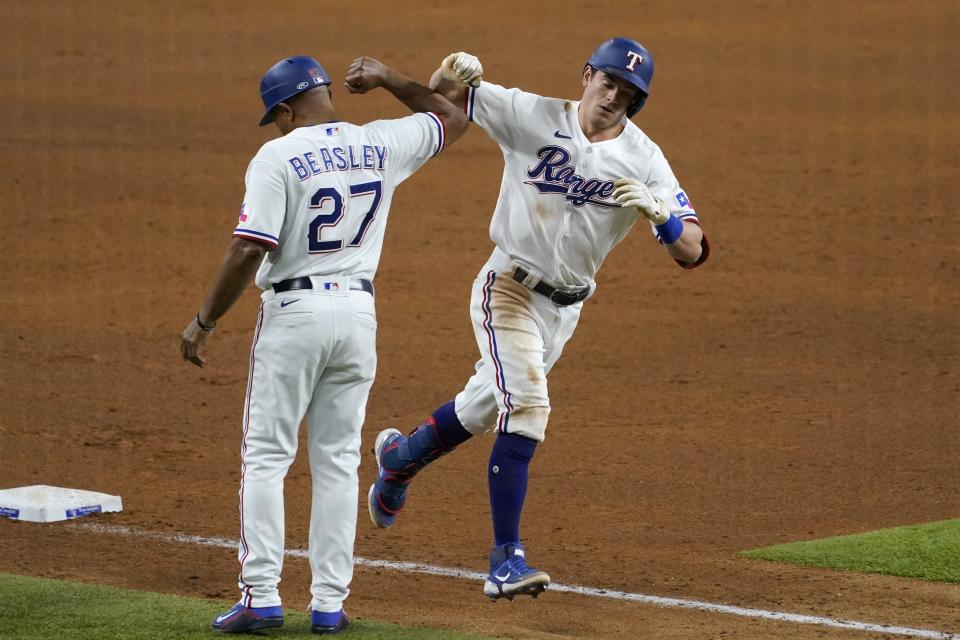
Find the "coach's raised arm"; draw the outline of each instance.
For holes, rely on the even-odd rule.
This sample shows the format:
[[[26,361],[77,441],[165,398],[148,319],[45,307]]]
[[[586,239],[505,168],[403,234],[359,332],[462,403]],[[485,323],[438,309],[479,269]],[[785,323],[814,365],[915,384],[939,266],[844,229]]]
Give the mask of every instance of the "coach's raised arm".
[[[468,121],[462,109],[452,103],[441,94],[414,81],[392,68],[373,58],[363,56],[355,59],[348,70],[345,81],[345,86],[350,93],[359,94],[366,93],[378,87],[383,87],[414,112],[432,112],[439,117],[444,127],[445,144],[450,145],[460,137],[467,129]]]

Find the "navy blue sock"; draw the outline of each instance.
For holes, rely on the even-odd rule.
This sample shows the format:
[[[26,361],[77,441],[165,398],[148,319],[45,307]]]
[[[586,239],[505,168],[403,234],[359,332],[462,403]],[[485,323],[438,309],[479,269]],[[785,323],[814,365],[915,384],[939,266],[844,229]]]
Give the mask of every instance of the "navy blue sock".
[[[495,546],[520,542],[519,532],[520,520],[527,487],[529,464],[535,452],[538,441],[512,433],[502,434],[497,435],[491,454],[488,469],[488,482],[495,541]]]
[[[389,471],[388,477],[378,481],[383,504],[391,509],[399,509],[403,504],[407,485],[419,471],[438,458],[450,452],[473,435],[461,423],[457,417],[454,408],[454,401],[449,401],[440,407],[397,446],[382,453],[381,462],[385,470]]]

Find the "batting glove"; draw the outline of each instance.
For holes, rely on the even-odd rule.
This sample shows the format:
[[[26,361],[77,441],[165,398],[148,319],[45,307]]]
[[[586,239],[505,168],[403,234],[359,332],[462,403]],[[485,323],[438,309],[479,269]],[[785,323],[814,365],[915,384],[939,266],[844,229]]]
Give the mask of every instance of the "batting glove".
[[[633,207],[637,209],[656,226],[666,223],[670,217],[670,210],[665,202],[653,194],[645,184],[637,180],[622,177],[614,182],[615,190],[612,195],[616,202],[622,207]]]
[[[478,87],[482,79],[483,70],[482,65],[477,57],[464,52],[459,52],[448,55],[443,61],[441,67],[442,75],[449,80],[454,81],[459,81],[467,85],[474,87]]]

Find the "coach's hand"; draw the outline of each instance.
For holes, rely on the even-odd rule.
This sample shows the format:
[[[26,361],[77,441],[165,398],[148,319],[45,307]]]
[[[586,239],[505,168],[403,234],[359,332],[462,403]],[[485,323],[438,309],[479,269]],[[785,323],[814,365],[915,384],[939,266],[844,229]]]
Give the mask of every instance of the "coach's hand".
[[[345,86],[350,93],[365,93],[383,85],[388,71],[387,67],[374,58],[363,56],[354,60],[348,70],[345,80]]]
[[[670,211],[666,203],[654,195],[642,181],[622,177],[614,182],[615,190],[612,195],[616,202],[623,207],[633,207],[637,209],[655,225],[663,224],[670,218]]]
[[[213,329],[210,327],[205,328],[200,326],[198,318],[194,318],[182,332],[181,350],[181,354],[183,358],[199,367],[204,367],[206,360],[199,355],[199,349],[205,342]]]

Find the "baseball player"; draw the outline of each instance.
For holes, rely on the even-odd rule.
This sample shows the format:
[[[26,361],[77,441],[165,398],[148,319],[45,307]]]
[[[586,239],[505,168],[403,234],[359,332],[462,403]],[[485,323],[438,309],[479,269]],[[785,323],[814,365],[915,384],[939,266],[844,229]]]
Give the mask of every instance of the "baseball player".
[[[342,607],[351,580],[357,511],[359,448],[368,392],[374,380],[376,320],[373,281],[379,260],[394,188],[463,134],[468,124],[464,113],[437,93],[370,58],[355,59],[346,76],[347,91],[360,94],[382,86],[418,114],[356,126],[338,119],[332,107],[329,76],[317,61],[304,55],[279,60],[262,78],[260,92],[266,111],[259,125],[274,123],[283,135],[263,145],[247,167],[245,199],[232,240],[204,304],[182,333],[181,354],[199,367],[205,363],[199,352],[219,321],[253,279],[264,292],[253,340],[243,419],[242,468],[240,491],[239,603],[213,621],[214,630],[227,633],[254,632],[284,624],[278,587],[284,551],[283,480],[295,456],[300,422],[306,415],[308,451],[313,482],[309,552],[312,575],[312,631],[320,634],[338,633],[350,623]]]
[[[495,428],[497,433],[489,460],[488,479],[494,539],[484,591],[492,600],[524,594],[536,597],[550,583],[549,575],[528,566],[518,529],[527,486],[528,466],[545,434],[550,407],[546,377],[576,327],[583,303],[596,290],[595,276],[605,258],[639,220],[648,220],[653,236],[682,267],[691,269],[705,262],[710,251],[693,207],[658,146],[629,120],[646,102],[653,73],[653,57],[638,41],[615,37],[597,47],[580,74],[583,91],[580,101],[548,98],[484,82],[478,58],[462,52],[449,55],[432,77],[430,85],[459,105],[500,146],[504,157],[503,180],[489,231],[495,249],[473,284],[470,313],[481,354],[475,373],[455,399],[443,405],[407,437],[394,428],[381,431],[374,446],[380,474],[368,494],[368,510],[376,526],[390,528],[405,503],[407,489],[416,473],[472,436]]]

